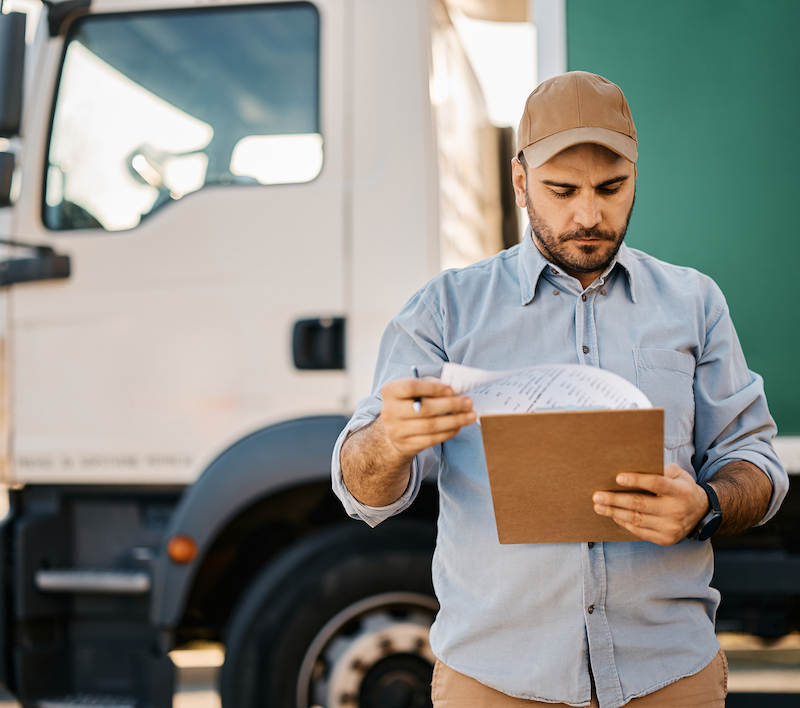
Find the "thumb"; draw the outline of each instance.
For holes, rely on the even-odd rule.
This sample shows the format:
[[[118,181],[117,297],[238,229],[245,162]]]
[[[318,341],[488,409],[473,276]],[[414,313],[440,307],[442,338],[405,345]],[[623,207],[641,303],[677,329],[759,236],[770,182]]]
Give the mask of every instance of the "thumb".
[[[676,479],[684,475],[688,475],[689,474],[678,465],[673,463],[666,466],[664,470],[664,477],[671,479]]]

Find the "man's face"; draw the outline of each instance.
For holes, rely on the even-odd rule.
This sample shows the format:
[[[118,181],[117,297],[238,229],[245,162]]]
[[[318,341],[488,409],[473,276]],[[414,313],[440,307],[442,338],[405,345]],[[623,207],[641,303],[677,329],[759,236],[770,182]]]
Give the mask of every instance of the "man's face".
[[[526,171],[518,160],[513,160],[513,180],[517,204],[527,210],[536,246],[545,257],[579,280],[585,288],[604,270],[613,259],[623,241],[634,203],[635,189],[635,166],[628,160],[601,146],[586,143],[574,146],[558,154],[542,166]]]

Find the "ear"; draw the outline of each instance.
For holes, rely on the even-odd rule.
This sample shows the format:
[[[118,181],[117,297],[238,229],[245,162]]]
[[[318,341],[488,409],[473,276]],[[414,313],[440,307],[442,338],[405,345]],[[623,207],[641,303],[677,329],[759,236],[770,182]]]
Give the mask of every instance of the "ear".
[[[511,160],[512,170],[512,183],[514,188],[516,205],[523,209],[526,209],[526,170],[516,156]]]

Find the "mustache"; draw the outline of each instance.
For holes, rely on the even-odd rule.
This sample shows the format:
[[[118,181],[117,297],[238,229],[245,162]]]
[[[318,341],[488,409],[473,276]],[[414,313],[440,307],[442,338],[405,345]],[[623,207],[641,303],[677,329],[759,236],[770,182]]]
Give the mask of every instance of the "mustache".
[[[593,227],[591,228],[582,228],[562,235],[560,239],[563,242],[571,240],[591,240],[610,241],[614,242],[618,239],[618,235],[613,232]]]

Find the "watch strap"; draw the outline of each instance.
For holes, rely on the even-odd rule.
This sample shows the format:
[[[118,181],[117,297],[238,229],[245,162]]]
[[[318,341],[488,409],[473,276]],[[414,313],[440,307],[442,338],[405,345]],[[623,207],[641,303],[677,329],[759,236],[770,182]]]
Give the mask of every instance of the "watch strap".
[[[699,482],[698,485],[705,491],[709,501],[711,512],[715,513],[721,516],[722,511],[718,497],[712,486],[704,482]]]
[[[705,492],[709,502],[710,510],[700,521],[693,531],[689,534],[688,538],[692,540],[703,541],[711,537],[715,531],[719,528],[722,520],[722,512],[718,497],[714,489],[709,484],[702,482],[697,483]]]

